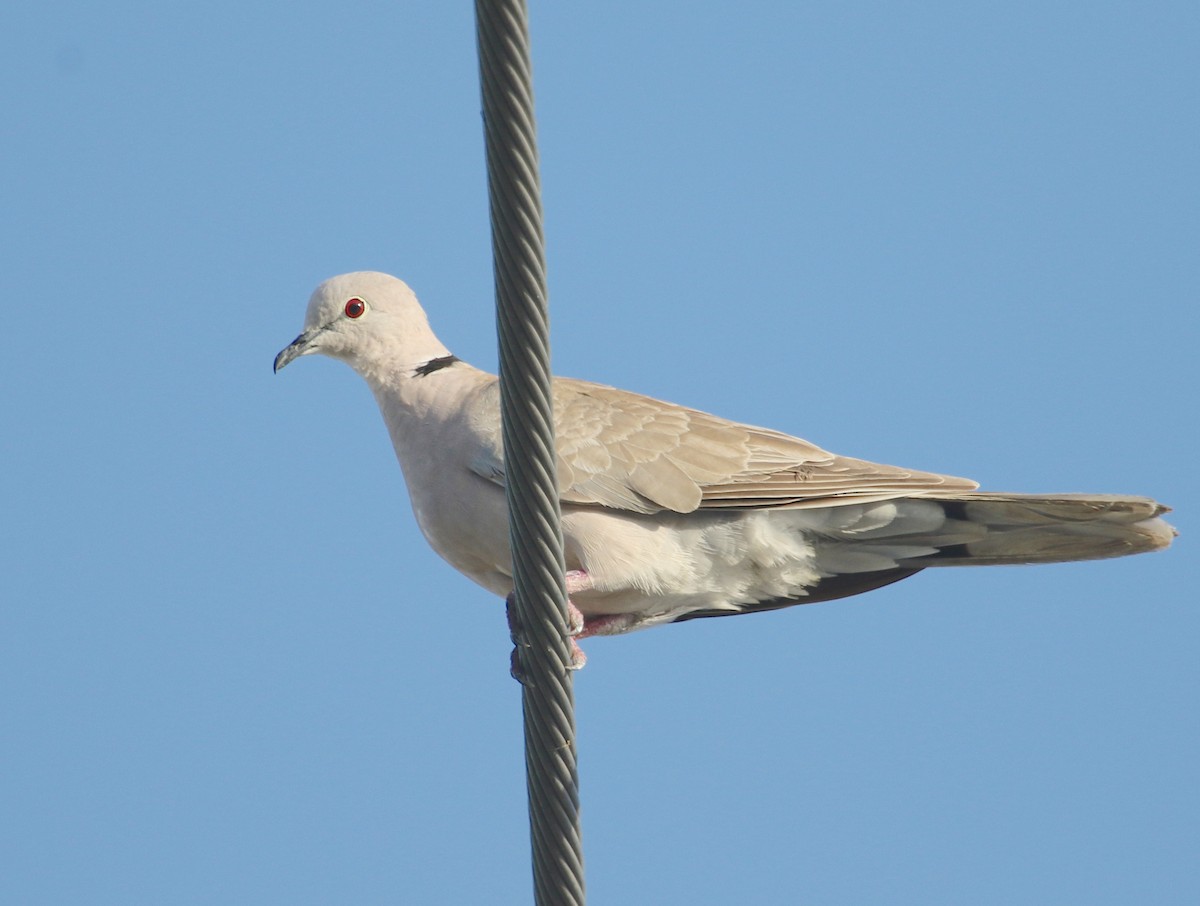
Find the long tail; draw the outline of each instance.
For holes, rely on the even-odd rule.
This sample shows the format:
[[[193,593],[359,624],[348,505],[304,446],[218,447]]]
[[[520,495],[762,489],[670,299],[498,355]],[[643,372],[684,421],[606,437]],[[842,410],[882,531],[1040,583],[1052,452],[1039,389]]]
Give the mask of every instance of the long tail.
[[[939,540],[933,537],[938,552],[903,563],[915,566],[1034,564],[1110,558],[1158,550],[1168,547],[1178,532],[1160,517],[1170,509],[1147,497],[1076,494],[1048,495],[1023,495],[988,492],[957,493],[953,498],[936,501],[947,517]],[[960,542],[947,538],[959,527],[969,536]]]
[[[1168,548],[1177,533],[1161,516],[1170,509],[1146,497],[1078,494],[1032,495],[985,492],[958,492],[942,497],[905,498],[870,503],[792,511],[784,516],[811,541],[821,579],[797,596],[750,602],[734,607],[692,612],[677,619],[727,615],[831,600],[853,595],[896,582],[928,567],[1033,564],[1112,558]]]
[[[873,503],[848,505],[805,514],[809,529],[829,541],[816,544],[817,562],[826,575],[870,572],[894,568],[1051,563],[1117,557],[1167,548],[1177,532],[1160,517],[1168,508],[1146,497],[1074,494],[1032,495],[985,492],[959,492],[943,497],[913,497]]]
[[[1111,558],[1166,548],[1178,533],[1160,517],[1168,508],[1146,497],[1074,494],[1030,495],[987,492],[959,492],[943,497],[920,497],[833,508],[824,511],[825,524],[816,530],[835,543],[818,546],[819,563],[832,574],[856,573],[894,567],[915,568],[942,566],[1030,564]]]

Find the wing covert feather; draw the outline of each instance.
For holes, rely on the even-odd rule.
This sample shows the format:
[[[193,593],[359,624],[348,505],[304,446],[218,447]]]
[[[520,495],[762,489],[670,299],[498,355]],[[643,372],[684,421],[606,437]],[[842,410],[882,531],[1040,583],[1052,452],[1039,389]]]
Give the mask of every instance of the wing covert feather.
[[[700,509],[827,506],[930,493],[973,490],[978,484],[967,479],[904,469],[838,456],[801,439],[768,429],[731,422],[706,413],[597,384],[559,377],[553,386],[560,495],[563,503],[600,506],[646,514],[664,511],[687,513]],[[490,480],[504,482],[499,449],[489,452],[474,470]]]
[[[560,378],[554,388],[559,458],[570,480],[560,481],[564,502],[605,506],[647,513],[666,510],[684,513],[703,508],[737,508],[822,506],[915,494],[932,490],[974,489],[978,484],[967,479],[909,470],[837,456],[803,440],[767,429],[731,422],[709,414],[604,386]]]

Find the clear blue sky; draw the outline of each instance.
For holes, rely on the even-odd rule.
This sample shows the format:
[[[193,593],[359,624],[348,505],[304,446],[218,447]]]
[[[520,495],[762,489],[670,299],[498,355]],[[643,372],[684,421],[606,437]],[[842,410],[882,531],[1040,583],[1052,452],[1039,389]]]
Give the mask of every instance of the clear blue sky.
[[[1194,2],[843,3],[533,2],[556,369],[793,432],[840,453],[974,477],[993,490],[1142,492],[1173,504],[1182,536],[1170,553],[1092,564],[929,573],[854,600],[592,641],[577,689],[588,884],[595,904],[774,902],[828,904],[1194,903],[1200,900],[1196,863],[1198,794],[1197,419],[1200,262],[1200,7]],[[272,377],[271,357],[298,332],[310,289],[328,275],[364,267],[394,272],[414,285],[449,347],[481,367],[495,363],[488,229],[471,3],[9,3],[1,13],[4,308],[0,678],[0,902],[16,904],[526,903],[531,899],[519,704],[501,603],[452,572],[421,541],[381,422],[366,387],[341,364],[309,358]]]

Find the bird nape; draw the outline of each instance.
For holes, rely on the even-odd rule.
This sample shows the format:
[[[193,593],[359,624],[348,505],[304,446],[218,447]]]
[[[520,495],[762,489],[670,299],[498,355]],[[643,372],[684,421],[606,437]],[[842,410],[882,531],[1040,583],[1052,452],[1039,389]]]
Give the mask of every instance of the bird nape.
[[[1168,508],[1146,497],[1091,494],[1026,495],[979,491],[970,479],[889,466],[832,454],[804,440],[603,385],[557,377],[553,384],[558,480],[573,636],[616,634],[663,623],[765,610],[844,597],[890,584],[928,567],[1051,563],[1116,557],[1166,548],[1176,533],[1161,517]],[[376,271],[335,276],[318,287],[309,301],[303,332],[274,359],[276,372],[298,357],[318,352],[344,361],[366,380],[377,400],[404,475],[418,524],[433,549],[467,577],[503,597],[512,593],[498,379],[459,360],[438,340],[412,290],[397,278]]]

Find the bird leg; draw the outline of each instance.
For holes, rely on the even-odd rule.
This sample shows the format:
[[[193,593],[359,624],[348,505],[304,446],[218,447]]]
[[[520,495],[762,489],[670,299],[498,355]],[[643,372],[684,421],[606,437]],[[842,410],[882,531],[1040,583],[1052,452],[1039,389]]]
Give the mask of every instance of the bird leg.
[[[573,640],[583,639],[594,636],[615,635],[629,630],[637,620],[633,614],[607,614],[587,617],[568,599],[569,632]],[[568,595],[593,589],[593,583],[589,574],[582,570],[574,570],[566,573],[566,586]]]
[[[584,619],[583,629],[573,638],[580,639],[596,636],[616,635],[629,631],[637,621],[636,614],[606,614]]]
[[[589,636],[587,621],[583,614],[570,599],[570,595],[590,589],[592,585],[590,576],[584,570],[570,570],[565,575],[565,583],[567,595],[567,630],[571,661],[567,668],[571,670],[578,670],[586,664],[586,656],[575,639]],[[519,649],[529,646],[518,618],[514,592],[506,597],[506,615],[510,632],[510,637],[514,645],[510,663],[510,672],[517,681],[524,682],[524,672],[520,664]]]
[[[582,570],[570,570],[565,575],[565,583],[567,595],[567,628],[569,636],[573,638],[582,636],[586,629],[586,619],[581,611],[572,601],[570,596],[579,592],[590,590],[592,586],[592,580],[588,573]]]

